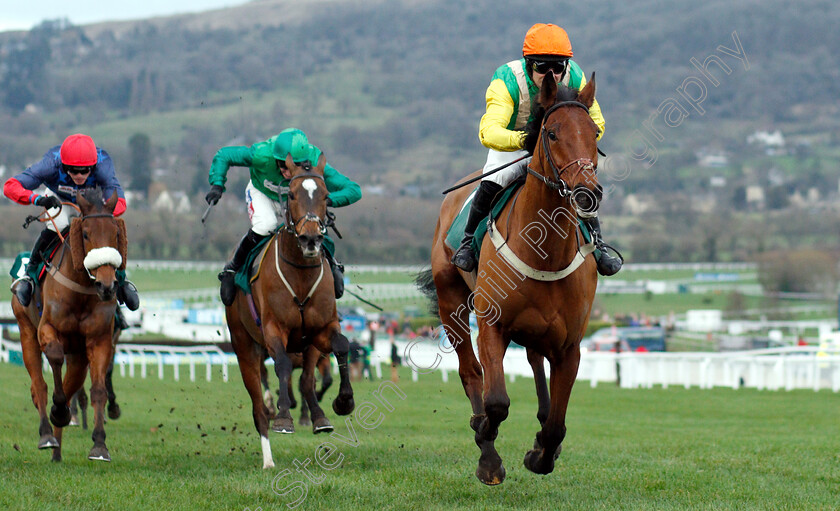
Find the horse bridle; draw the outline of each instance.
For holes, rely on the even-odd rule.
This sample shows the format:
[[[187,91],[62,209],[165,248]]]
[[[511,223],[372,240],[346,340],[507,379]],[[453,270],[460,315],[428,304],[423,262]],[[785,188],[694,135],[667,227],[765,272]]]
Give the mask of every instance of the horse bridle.
[[[554,162],[549,149],[548,141],[550,137],[549,133],[546,128],[546,123],[550,115],[559,108],[565,106],[572,106],[581,108],[589,112],[589,108],[585,105],[577,101],[563,101],[553,105],[545,112],[541,126],[540,138],[542,142],[542,149],[548,162],[554,176],[553,180],[533,170],[529,164],[527,168],[528,172],[538,178],[548,187],[559,192],[560,196],[564,198],[572,195],[573,191],[563,179],[561,176],[566,170],[577,164],[582,172],[588,170],[596,173],[597,167],[591,158],[579,158],[568,163],[560,168]]]
[[[290,209],[287,203],[285,210],[285,230],[297,237],[299,237],[296,229],[297,225],[302,225],[308,222],[316,222],[322,235],[326,234],[327,228],[325,220],[311,212],[308,212],[296,220],[291,217]],[[325,181],[323,176],[313,172],[307,172],[294,176],[289,181],[289,185],[293,181],[300,178],[313,178]]]

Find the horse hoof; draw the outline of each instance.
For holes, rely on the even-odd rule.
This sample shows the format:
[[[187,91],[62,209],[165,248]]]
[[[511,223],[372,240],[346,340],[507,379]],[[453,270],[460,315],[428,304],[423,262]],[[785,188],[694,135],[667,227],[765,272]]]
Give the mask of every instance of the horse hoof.
[[[352,395],[346,398],[339,396],[335,398],[332,404],[333,409],[335,413],[341,416],[349,415],[353,411],[355,407],[355,403]]]
[[[57,463],[61,462],[62,458],[61,453],[59,449],[56,449],[52,451],[53,453],[51,459],[52,462]]]
[[[61,411],[55,404],[51,408],[50,416],[50,420],[52,424],[56,427],[66,427],[70,422],[71,417],[69,409],[66,405]]]
[[[277,417],[274,421],[272,427],[272,431],[277,432],[275,433],[292,434],[296,432],[294,427],[293,420],[290,418]]]
[[[502,483],[507,475],[503,465],[500,464],[497,469],[484,469],[480,464],[476,472],[476,477],[483,483],[489,486],[494,486]]]
[[[530,471],[537,474],[545,475],[551,473],[554,468],[554,460],[559,453],[559,447],[552,460],[546,462],[544,455],[545,451],[542,449],[534,449],[527,452],[524,459],[524,466]]]
[[[108,417],[113,420],[118,420],[121,416],[121,409],[118,404],[114,403],[113,405],[108,404],[107,411]]]
[[[111,460],[110,455],[108,449],[104,446],[94,446],[91,450],[88,457],[89,460],[110,462]]]
[[[312,422],[310,418],[308,417],[301,417],[298,422],[300,426],[311,426]]]
[[[329,421],[329,420],[324,417],[315,420],[313,427],[313,433],[317,434],[325,432],[330,432],[334,431],[334,428]]]
[[[79,426],[79,423],[77,417],[71,415],[71,418],[69,424],[68,422],[68,427],[75,427]]]
[[[38,444],[38,449],[54,449],[59,447],[59,443],[56,438],[52,435],[43,435],[40,440]]]

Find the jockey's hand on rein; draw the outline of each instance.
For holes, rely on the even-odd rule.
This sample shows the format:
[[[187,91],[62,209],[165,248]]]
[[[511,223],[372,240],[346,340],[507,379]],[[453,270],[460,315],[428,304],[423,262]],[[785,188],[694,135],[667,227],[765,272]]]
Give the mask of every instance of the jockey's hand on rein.
[[[48,209],[57,208],[61,206],[61,201],[58,197],[52,196],[40,196],[35,200],[34,205]]]
[[[207,194],[205,198],[206,202],[211,205],[216,205],[222,196],[224,190],[222,186],[218,185],[212,185],[211,190]]]

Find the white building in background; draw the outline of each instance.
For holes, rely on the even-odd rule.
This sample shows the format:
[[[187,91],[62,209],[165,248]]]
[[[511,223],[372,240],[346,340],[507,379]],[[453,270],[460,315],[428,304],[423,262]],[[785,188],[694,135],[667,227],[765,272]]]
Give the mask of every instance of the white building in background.
[[[686,313],[686,330],[694,332],[712,332],[722,330],[723,326],[722,311],[717,309],[700,309],[696,310],[688,310]]]

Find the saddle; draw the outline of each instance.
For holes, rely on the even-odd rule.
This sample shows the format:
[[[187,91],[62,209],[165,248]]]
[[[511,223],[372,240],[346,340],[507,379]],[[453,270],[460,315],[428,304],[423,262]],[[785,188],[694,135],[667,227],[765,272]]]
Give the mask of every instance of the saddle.
[[[457,250],[460,245],[464,234],[464,230],[470,211],[470,207],[476,191],[474,190],[467,198],[447,231],[445,242],[452,250]],[[493,220],[497,220],[502,210],[514,195],[517,190],[525,183],[526,176],[522,176],[511,183],[497,195],[489,215]],[[488,222],[484,221],[479,224],[474,234],[473,249],[478,260],[483,240],[487,232]],[[589,232],[582,220],[579,219],[578,224],[585,241],[589,242],[591,237]],[[600,255],[596,252],[596,258]]]
[[[34,272],[29,275],[35,282],[42,283],[47,273],[47,266],[55,256],[61,246],[61,240],[57,238],[44,248],[42,261],[35,270]],[[25,251],[19,253],[16,257],[9,274],[14,280],[22,277],[31,256],[31,251]],[[62,236],[66,236],[69,231],[69,228],[62,233]]]

